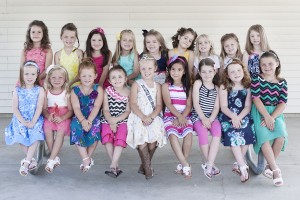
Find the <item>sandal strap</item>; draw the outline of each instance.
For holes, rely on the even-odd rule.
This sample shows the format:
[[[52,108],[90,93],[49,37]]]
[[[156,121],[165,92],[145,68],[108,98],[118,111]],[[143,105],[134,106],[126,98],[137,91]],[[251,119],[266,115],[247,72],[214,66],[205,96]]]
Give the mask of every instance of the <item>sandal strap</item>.
[[[25,158],[21,160],[21,165],[23,165],[25,163],[30,164],[31,162],[27,160],[25,159],[27,158]]]
[[[182,170],[183,169],[182,164],[178,164],[177,166],[177,170]]]

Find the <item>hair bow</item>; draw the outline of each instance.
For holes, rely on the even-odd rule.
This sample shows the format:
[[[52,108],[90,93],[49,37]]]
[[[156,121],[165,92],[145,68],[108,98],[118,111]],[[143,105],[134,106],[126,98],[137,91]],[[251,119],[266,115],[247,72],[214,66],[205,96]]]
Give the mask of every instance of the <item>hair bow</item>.
[[[143,31],[142,36],[143,34],[144,38],[149,31],[145,29],[142,29],[142,33]]]
[[[50,70],[54,68],[54,66],[56,65],[52,64],[48,66],[46,70],[46,74],[48,74]]]
[[[97,27],[97,28],[93,30],[96,31],[100,33],[105,34],[103,29],[101,27]]]
[[[121,33],[117,33],[116,37],[117,41],[120,41],[121,37]]]
[[[178,58],[178,55],[175,55],[169,59],[167,63],[169,65],[173,62]]]

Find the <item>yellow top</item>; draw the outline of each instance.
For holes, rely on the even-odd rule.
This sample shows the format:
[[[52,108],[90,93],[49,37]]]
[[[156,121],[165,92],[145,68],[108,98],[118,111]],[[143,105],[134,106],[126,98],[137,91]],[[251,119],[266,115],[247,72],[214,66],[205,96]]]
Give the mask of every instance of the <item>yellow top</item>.
[[[78,54],[77,56],[76,50],[74,51],[75,47],[72,52],[68,55],[63,48],[61,51],[60,58],[60,65],[61,65],[66,68],[67,72],[68,70],[69,81],[71,81],[75,78],[78,73],[79,61]]]
[[[185,57],[188,63],[189,59],[189,54],[188,50],[184,52],[184,54],[183,55],[179,55],[178,50],[179,49],[175,48],[174,48],[173,52],[174,50],[174,55],[181,56]]]

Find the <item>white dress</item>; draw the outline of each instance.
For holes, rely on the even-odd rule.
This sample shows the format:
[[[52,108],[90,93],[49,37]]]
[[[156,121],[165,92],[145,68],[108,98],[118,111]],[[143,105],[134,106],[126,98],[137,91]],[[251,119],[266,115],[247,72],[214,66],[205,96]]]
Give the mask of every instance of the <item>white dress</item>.
[[[158,116],[156,116],[152,123],[148,126],[144,126],[141,119],[135,114],[131,112],[128,118],[127,126],[128,132],[126,141],[128,145],[133,148],[137,148],[137,146],[146,143],[150,143],[157,142],[157,146],[160,147],[164,146],[167,142],[166,135],[162,118]],[[137,101],[138,106],[142,113],[148,115],[153,112],[153,109],[150,102],[147,97],[141,85],[143,85],[148,89],[153,100],[156,106],[156,97],[157,89],[155,83],[153,88],[149,88],[145,82],[141,79],[136,81],[139,85]]]

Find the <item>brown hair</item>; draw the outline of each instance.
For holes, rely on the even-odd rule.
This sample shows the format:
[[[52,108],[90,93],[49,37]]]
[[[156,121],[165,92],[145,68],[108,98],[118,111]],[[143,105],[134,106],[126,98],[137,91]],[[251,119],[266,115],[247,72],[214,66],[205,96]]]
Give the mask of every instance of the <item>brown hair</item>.
[[[24,43],[24,47],[25,51],[28,51],[32,49],[33,47],[33,42],[30,36],[30,34],[32,26],[37,26],[41,28],[43,33],[43,36],[41,42],[41,47],[43,50],[50,49],[51,47],[50,41],[49,38],[48,29],[46,25],[45,25],[43,21],[35,20],[28,25],[28,27],[26,33],[26,41]]]
[[[281,78],[279,77],[281,70],[281,64],[278,56],[276,52],[272,50],[270,50],[268,51],[263,53],[260,58],[260,65],[261,65],[261,62],[262,58],[272,57],[278,64],[278,66],[275,70],[275,75],[277,79],[281,80]],[[260,67],[260,71],[262,71],[261,68],[261,66],[259,66]]]
[[[178,29],[176,34],[171,37],[172,41],[173,48],[177,48],[179,43],[178,35],[179,36],[183,36],[188,33],[191,33],[194,37],[194,38],[189,48],[187,49],[193,51],[195,46],[195,41],[197,37],[197,33],[191,28],[187,28],[181,27],[182,28]]]
[[[247,69],[240,60],[236,59],[233,59],[231,63],[225,68],[222,78],[222,85],[224,85],[224,89],[228,90],[226,91],[231,91],[233,86],[234,86],[233,82],[229,79],[228,72],[229,66],[235,64],[237,64],[241,66],[244,74],[243,80],[242,78],[241,83],[245,88],[249,88],[251,83],[251,81],[249,73]]]
[[[260,37],[260,43],[261,51],[265,52],[270,50],[270,47],[264,29],[260,24],[255,24],[257,25],[252,25],[248,30],[246,40],[245,49],[249,55],[251,54],[254,48],[253,45],[250,40],[250,35],[251,31],[254,31],[259,33]]]
[[[77,48],[74,49],[73,52],[77,50],[78,49],[80,45],[78,35],[77,27],[72,23],[68,23],[64,25],[61,30],[60,36],[61,38],[65,30],[74,31],[75,33],[75,37],[76,35],[78,45]]]
[[[223,61],[224,61],[224,60],[227,55],[224,48],[224,44],[226,41],[230,39],[234,39],[237,43],[238,45],[236,54],[236,58],[240,60],[242,60],[242,55],[243,57],[242,52],[240,46],[238,37],[233,33],[229,33],[224,35],[221,37],[221,51],[220,56]]]
[[[80,76],[81,71],[84,69],[93,69],[96,75],[97,73],[96,66],[92,59],[90,58],[83,58],[81,63],[79,64],[78,71],[78,76]]]

